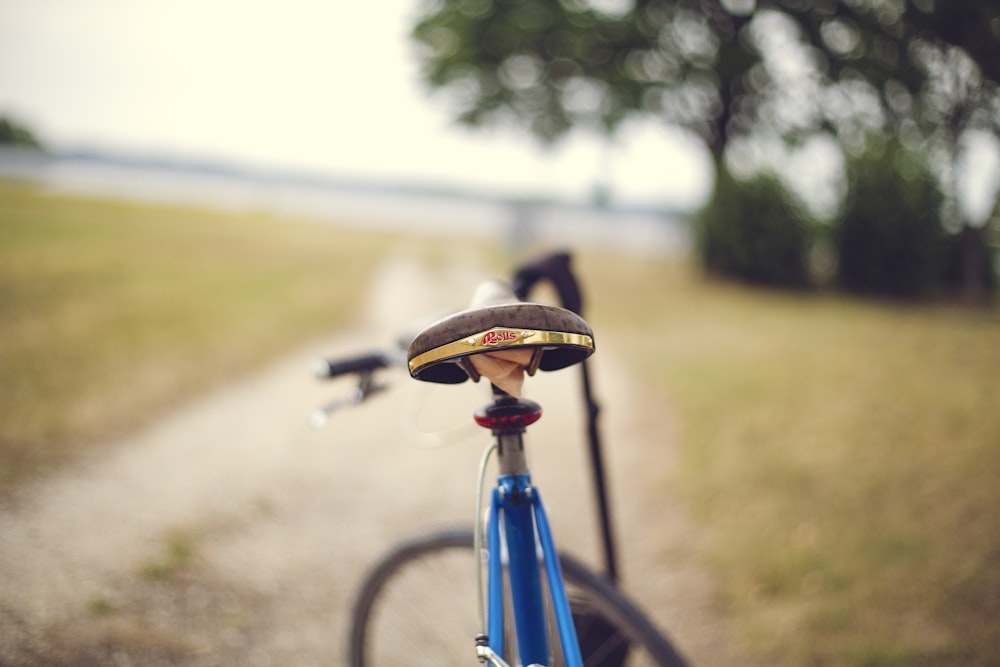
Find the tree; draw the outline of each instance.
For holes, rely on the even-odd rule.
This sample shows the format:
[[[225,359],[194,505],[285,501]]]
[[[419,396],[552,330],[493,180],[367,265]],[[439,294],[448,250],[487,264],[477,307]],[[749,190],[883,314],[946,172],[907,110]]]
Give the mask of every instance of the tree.
[[[431,89],[449,91],[457,120],[470,126],[508,122],[527,129],[543,142],[554,142],[578,125],[610,134],[632,115],[652,116],[696,132],[710,149],[719,167],[731,142],[763,133],[794,143],[820,131],[834,136],[851,156],[864,153],[872,135],[890,133],[909,143],[937,143],[953,163],[962,137],[970,128],[1000,135],[1000,29],[1000,3],[969,0],[572,0],[438,0],[417,20],[412,33],[421,48],[422,76]]]
[[[31,131],[14,121],[6,117],[0,116],[0,145],[12,145],[29,147],[34,148],[40,148],[41,144],[35,137]]]

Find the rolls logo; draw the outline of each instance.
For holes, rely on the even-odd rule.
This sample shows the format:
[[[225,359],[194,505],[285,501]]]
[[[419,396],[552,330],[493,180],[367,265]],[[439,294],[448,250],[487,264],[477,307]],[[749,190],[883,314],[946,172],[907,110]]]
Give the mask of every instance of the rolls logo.
[[[482,345],[494,346],[506,344],[516,341],[519,337],[517,332],[509,330],[492,330],[483,334],[481,341]]]

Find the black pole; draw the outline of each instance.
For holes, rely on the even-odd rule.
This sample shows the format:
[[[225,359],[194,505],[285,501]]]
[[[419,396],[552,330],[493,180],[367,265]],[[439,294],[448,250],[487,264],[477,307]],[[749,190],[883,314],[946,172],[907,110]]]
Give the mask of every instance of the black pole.
[[[618,582],[618,570],[614,536],[612,530],[606,479],[601,446],[597,422],[600,409],[592,394],[589,369],[586,360],[581,364],[583,392],[587,415],[587,431],[593,480],[596,496],[607,578],[613,583]]]
[[[588,366],[586,361],[581,364],[583,396],[586,413],[586,427],[591,463],[592,478],[596,497],[599,526],[605,562],[606,577],[614,584],[619,580],[615,545],[613,534],[605,472],[598,426],[598,417],[600,409],[593,396]],[[571,269],[571,259],[568,253],[560,251],[520,268],[515,274],[512,285],[519,298],[525,299],[533,286],[541,279],[548,279],[557,290],[562,306],[578,314],[582,314],[582,298],[578,283]]]

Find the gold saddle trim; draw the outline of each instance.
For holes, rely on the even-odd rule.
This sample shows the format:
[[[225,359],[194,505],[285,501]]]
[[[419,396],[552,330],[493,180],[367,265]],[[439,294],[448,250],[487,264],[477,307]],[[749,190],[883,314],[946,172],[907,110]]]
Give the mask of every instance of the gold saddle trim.
[[[411,374],[426,365],[451,359],[460,359],[473,354],[517,347],[562,347],[567,346],[594,350],[594,343],[592,337],[587,335],[564,332],[501,327],[494,327],[488,330],[472,335],[428,351],[413,358],[408,363]]]

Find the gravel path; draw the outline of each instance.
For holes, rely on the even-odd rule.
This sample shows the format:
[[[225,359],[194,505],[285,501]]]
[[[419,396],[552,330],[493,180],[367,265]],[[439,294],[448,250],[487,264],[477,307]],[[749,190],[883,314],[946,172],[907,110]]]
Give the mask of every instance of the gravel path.
[[[317,383],[308,372],[311,359],[391,344],[393,335],[426,314],[448,312],[464,305],[465,295],[483,274],[459,259],[431,270],[402,257],[386,263],[370,290],[369,309],[355,329],[297,352],[254,378],[206,398],[77,465],[27,487],[0,508],[0,665],[341,665],[351,595],[367,564],[395,539],[430,525],[466,523],[471,515],[475,472],[484,439],[467,415],[484,397],[484,386],[437,387],[411,382],[402,372],[385,377],[392,389],[357,407],[335,413],[323,430],[308,429],[306,419],[314,407],[352,390],[348,383]],[[712,607],[712,581],[693,556],[691,526],[664,486],[674,450],[669,414],[634,383],[599,333],[593,373],[599,397],[625,588],[673,638],[697,666],[731,665],[726,629]],[[593,564],[597,559],[595,520],[590,511],[571,510],[566,501],[589,486],[576,370],[530,377],[525,392],[545,406],[546,415],[533,430],[529,458],[561,546]]]

